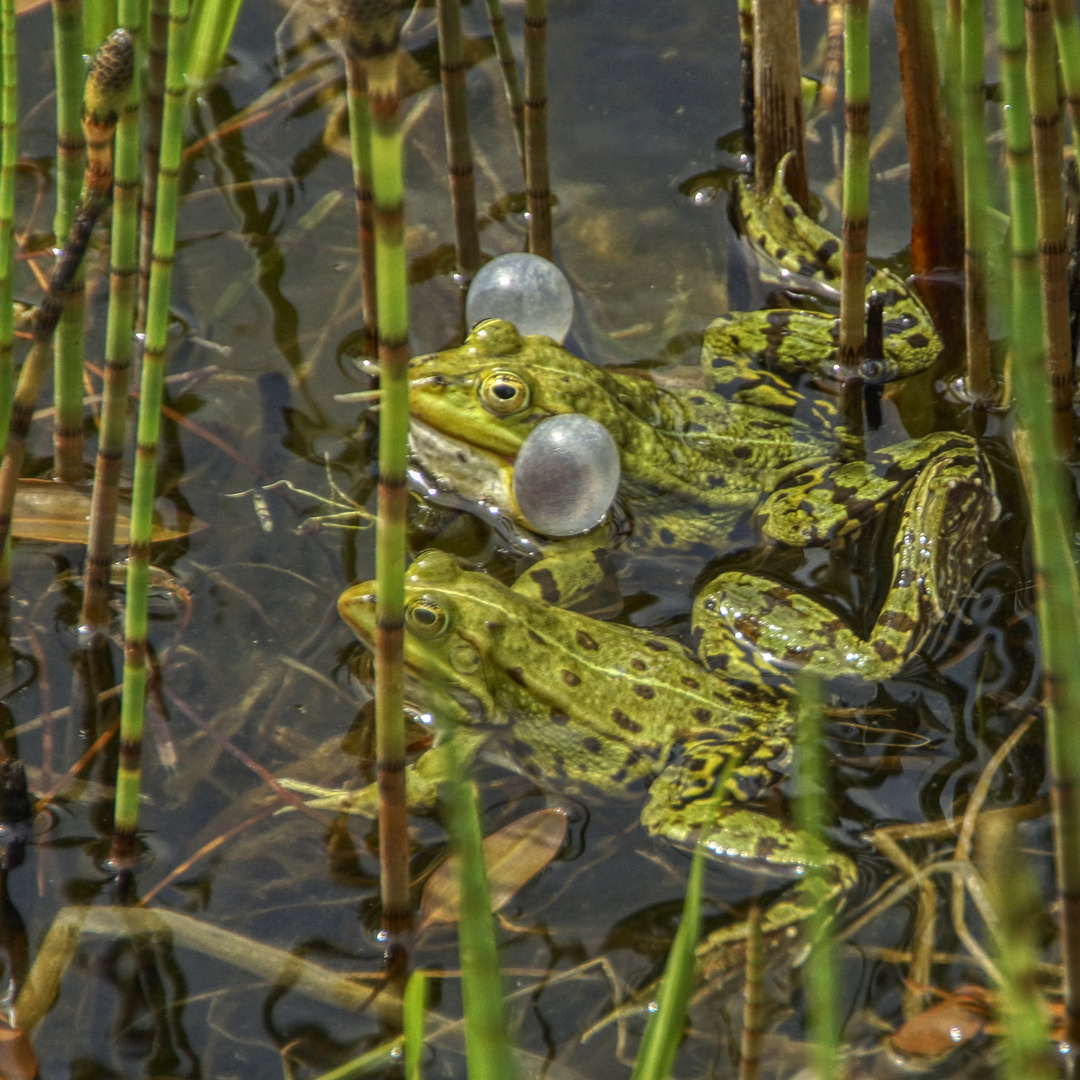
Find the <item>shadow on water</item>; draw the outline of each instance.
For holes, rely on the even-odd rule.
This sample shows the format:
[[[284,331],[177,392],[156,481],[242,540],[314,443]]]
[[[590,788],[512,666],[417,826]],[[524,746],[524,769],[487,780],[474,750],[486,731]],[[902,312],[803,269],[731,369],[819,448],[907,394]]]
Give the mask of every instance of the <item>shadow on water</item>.
[[[152,604],[151,645],[166,663],[146,754],[138,890],[145,895],[185,861],[228,834],[156,894],[151,903],[346,972],[379,970],[377,859],[369,823],[289,812],[255,769],[327,785],[356,781],[370,709],[352,673],[360,650],[334,610],[340,590],[374,575],[373,530],[334,528],[321,517],[354,503],[373,510],[373,418],[334,398],[364,385],[355,363],[360,306],[350,165],[341,154],[341,72],[324,45],[293,25],[286,71],[275,60],[276,7],[245,5],[229,68],[195,108],[184,172],[169,373],[202,373],[196,385],[176,388],[169,405],[198,428],[167,420],[161,461],[165,495],[212,527],[155,551],[155,564],[170,572]],[[577,292],[574,343],[597,363],[696,364],[697,341],[713,315],[764,301],[729,227],[724,194],[697,181],[736,164],[716,140],[739,125],[736,9],[699,0],[673,5],[553,3],[550,21],[552,166],[557,256]],[[961,812],[989,757],[1038,696],[1016,477],[998,430],[988,440],[1009,511],[990,538],[998,557],[980,573],[977,597],[903,676],[871,690],[831,727],[837,819],[833,840],[859,860],[860,881],[844,910],[855,913],[892,871],[864,837],[875,826],[936,821]],[[311,1076],[379,1042],[377,1017],[333,1008],[157,935],[118,942],[86,934],[35,1040],[43,1077],[277,1075],[284,1056]],[[605,955],[623,986],[640,987],[658,969],[674,927],[688,860],[643,832],[634,806],[566,800],[572,829],[562,855],[510,903],[500,938],[509,987],[530,989],[514,1003],[515,1043],[562,1076],[623,1076],[613,1027],[581,1046],[578,1036],[612,1007],[612,988],[598,968],[559,984],[546,978]],[[19,647],[36,658],[36,677],[6,698],[5,729],[39,791],[48,790],[113,718],[89,715],[75,693],[78,549],[22,543],[14,551]],[[69,783],[3,883],[33,951],[65,904],[101,902],[110,886],[100,863],[108,848],[113,760],[107,753]],[[422,62],[406,105],[412,352],[429,352],[461,339],[459,294],[445,270],[450,231],[440,96]],[[481,58],[469,71],[483,248],[489,255],[523,247],[521,215],[504,211],[523,188],[495,60]],[[860,933],[842,955],[850,1037],[868,1046],[901,1018],[904,970],[890,951],[910,949],[915,908],[909,896]],[[817,594],[862,630],[880,602],[893,519],[867,537],[794,562],[778,560],[770,570]],[[486,525],[454,509],[416,509],[413,550],[436,545],[510,576],[513,564]],[[683,576],[650,569],[627,584],[627,618],[684,637],[698,567]],[[728,1075],[742,1001],[736,992],[698,1011],[679,1075]],[[872,193],[871,255],[902,250],[907,229],[903,145],[883,148]],[[992,805],[1028,805],[1045,790],[1038,734],[1014,750],[990,787]],[[485,765],[480,774],[486,831],[544,804],[531,781]],[[778,972],[769,1067],[790,1073],[800,1058],[787,971]],[[28,113],[19,148],[27,157],[52,155],[42,72],[25,70],[21,96]],[[711,926],[742,909],[760,885],[750,874],[720,870],[708,881]],[[811,180],[819,192],[831,183],[839,114],[815,122]],[[452,972],[458,966],[453,929],[433,928],[417,946],[417,963]],[[873,115],[885,117],[896,94],[892,41],[882,39]],[[305,64],[311,72],[270,100],[266,115],[217,138],[216,132]],[[39,12],[22,19],[24,68],[48,46],[47,18]],[[460,1015],[459,982],[450,974],[433,982],[432,1008],[448,1018]],[[1048,823],[1040,816],[1024,827],[1044,879],[1050,877]],[[418,867],[441,852],[445,837],[436,821],[417,822]],[[429,62],[435,31],[430,11],[412,20],[408,45]],[[453,1036],[437,1049],[428,1074],[464,1075]],[[948,857],[952,839],[917,839],[908,852],[917,862]],[[980,977],[962,958],[933,972],[945,987]],[[102,350],[104,294],[94,289],[91,355]],[[817,10],[805,12],[807,56],[825,24]],[[467,31],[486,40],[480,4],[465,7]],[[31,452],[44,461],[50,433],[40,424]],[[943,923],[937,950],[962,951]],[[19,198],[26,209],[35,192],[24,177]],[[886,401],[886,422],[902,425],[895,404]]]

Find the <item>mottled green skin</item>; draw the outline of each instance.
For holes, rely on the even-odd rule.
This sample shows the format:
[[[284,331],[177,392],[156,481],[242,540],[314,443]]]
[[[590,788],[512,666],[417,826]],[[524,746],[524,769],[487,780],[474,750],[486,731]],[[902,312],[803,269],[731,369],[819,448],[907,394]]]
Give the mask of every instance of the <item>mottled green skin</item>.
[[[459,348],[414,359],[409,373],[413,454],[437,480],[472,500],[501,508],[520,528],[528,529],[511,490],[515,455],[536,424],[554,414],[581,413],[596,419],[611,433],[619,450],[622,471],[620,498],[632,521],[631,549],[685,549],[702,542],[717,548],[752,514],[755,530],[771,540],[798,546],[825,543],[877,515],[952,438],[939,436],[903,441],[876,454],[869,462],[850,460],[857,446],[838,417],[835,398],[801,393],[791,380],[803,374],[834,375],[836,319],[826,314],[786,310],[727,315],[707,330],[702,356],[704,387],[696,389],[595,367],[543,336],[520,337],[511,324],[493,319],[478,325]],[[766,200],[739,189],[748,234],[755,236],[773,263],[827,282],[839,272],[838,240],[804,216],[779,184]],[[909,375],[929,367],[942,347],[925,310],[894,275],[879,270],[867,288],[886,294],[886,316],[897,331],[885,334],[886,359],[866,362],[863,373],[876,381]],[[524,387],[521,403],[509,408],[484,390],[499,375]]]

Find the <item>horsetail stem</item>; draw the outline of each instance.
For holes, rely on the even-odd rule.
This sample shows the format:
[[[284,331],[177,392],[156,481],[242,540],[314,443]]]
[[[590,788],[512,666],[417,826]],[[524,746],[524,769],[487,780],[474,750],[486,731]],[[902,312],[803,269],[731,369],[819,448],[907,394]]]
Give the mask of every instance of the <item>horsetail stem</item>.
[[[1004,112],[1011,219],[1012,271],[1011,369],[1028,452],[1019,454],[1030,504],[1036,584],[1036,604],[1043,661],[1059,907],[1065,974],[1066,1038],[1072,1046],[1080,1045],[1080,798],[1077,793],[1080,777],[1080,648],[1080,590],[1072,557],[1071,502],[1065,472],[1056,455],[1051,392],[1043,359],[1044,346],[1037,223],[1032,211],[1037,196],[1025,72],[1024,0],[998,0],[1002,76],[1007,107]]]
[[[68,234],[79,203],[86,150],[83,126],[80,121],[82,90],[86,75],[83,58],[82,0],[60,0],[52,5],[56,56],[58,158],[58,195],[54,226],[58,245]],[[83,333],[84,297],[84,271],[80,260],[65,295],[63,309],[55,332],[54,383],[55,420],[54,427],[54,470],[59,480],[72,481],[83,480],[82,443],[84,338]]]
[[[460,0],[437,0],[437,10],[441,76],[447,151],[447,165],[449,174],[458,272],[463,284],[470,281],[480,267],[480,249],[476,213],[474,169],[470,141],[468,105],[466,91],[466,72],[461,21]]]
[[[82,625],[100,631],[109,621],[109,593],[127,409],[127,392],[131,365],[137,255],[140,148],[139,129],[140,76],[137,64],[131,90],[120,115],[116,134],[109,305],[106,332],[103,399],[89,529]],[[136,44],[142,31],[142,4],[137,0],[122,0],[120,21]]]
[[[868,0],[848,0],[844,8],[845,127],[843,189],[841,298],[838,360],[843,370],[854,375],[866,354],[866,280],[869,186],[870,97]]]
[[[546,54],[547,0],[525,0],[525,177],[528,215],[528,251],[550,260],[552,256],[551,200],[548,159],[547,114],[547,59]]]
[[[15,176],[17,156],[18,111],[17,63],[15,33],[16,19],[14,0],[3,0],[0,4],[0,144],[0,445],[5,445],[11,412],[14,380],[14,312],[13,305]],[[11,544],[10,536],[0,549],[0,676],[8,677],[14,668],[11,647]]]
[[[190,31],[191,41],[186,75],[189,88],[193,90],[213,76],[221,67],[232,36],[242,0],[203,0],[195,10],[194,24]]]
[[[157,448],[160,428],[164,357],[167,340],[178,196],[178,185],[186,89],[184,74],[187,56],[189,0],[170,0],[162,137],[144,347],[130,529],[130,550],[126,584],[124,677],[120,727],[120,745],[111,862],[123,874],[133,863],[139,799],[141,744],[146,692],[147,600]]]
[[[1066,102],[1069,114],[1074,148],[1080,148],[1080,20],[1073,0],[1053,0],[1053,9],[1055,32],[1060,59]]]
[[[49,357],[52,337],[64,308],[65,296],[72,283],[97,219],[108,204],[112,182],[112,131],[130,86],[134,64],[132,42],[125,32],[116,30],[99,51],[88,73],[83,114],[83,124],[90,147],[85,180],[85,198],[73,221],[63,253],[35,315],[33,327],[33,345],[21,369],[13,402],[4,458],[0,470],[0,548],[7,541],[17,481],[21,469],[34,406]]]
[[[169,0],[150,0],[149,11],[147,54],[148,59],[145,104],[144,160],[140,209],[139,270],[139,293],[137,307],[137,329],[144,332],[146,324],[157,199],[157,188],[161,145],[166,73],[166,53],[169,24]]]
[[[374,216],[372,189],[371,132],[366,71],[362,60],[350,43],[354,37],[345,35],[345,52],[349,128],[354,187],[357,212],[363,330],[363,355],[374,358],[378,353],[378,337]]]
[[[517,64],[513,54],[502,7],[501,0],[486,0],[486,5],[490,27],[502,73],[505,96],[510,110],[519,156],[524,170],[525,153],[524,132],[524,103]]]
[[[384,930],[394,937],[410,927],[407,824],[404,771],[405,757],[403,665],[407,437],[409,424],[407,367],[409,358],[406,260],[404,248],[403,190],[397,63],[400,27],[395,0],[342,0],[338,12],[350,48],[365,63],[372,125],[372,155],[379,353],[382,388],[379,439],[378,520],[376,536],[377,596],[375,658],[376,751],[380,804],[379,812],[382,916]]]
[[[984,37],[984,0],[963,0],[961,12],[962,120],[961,131],[963,166],[965,242],[965,320],[968,392],[974,401],[985,403],[993,397],[993,384],[990,367],[989,340],[987,317],[987,176],[985,110]]]
[[[1035,170],[1035,187],[1042,282],[1043,330],[1046,349],[1046,362],[1051,381],[1054,429],[1059,453],[1069,455],[1074,447],[1072,407],[1072,354],[1068,307],[1067,274],[1068,254],[1065,237],[1065,213],[1061,179],[1061,139],[1056,56],[1050,0],[1029,0],[1025,5],[1025,21],[1028,41],[1027,64],[1027,91],[1031,113]]]

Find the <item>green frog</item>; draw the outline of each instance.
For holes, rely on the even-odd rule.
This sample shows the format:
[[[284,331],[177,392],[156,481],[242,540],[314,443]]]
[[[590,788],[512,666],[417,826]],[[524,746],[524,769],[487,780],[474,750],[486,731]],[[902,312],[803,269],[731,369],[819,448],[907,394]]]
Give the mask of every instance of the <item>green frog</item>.
[[[481,572],[463,570],[449,554],[431,551],[418,556],[406,576],[405,653],[409,697],[428,706],[433,681],[444,688],[445,718],[454,724],[457,760],[481,754],[525,772],[546,787],[589,795],[633,797],[642,800],[641,822],[650,832],[689,845],[715,816],[714,792],[728,765],[723,811],[707,842],[713,854],[795,874],[817,865],[835,894],[852,883],[855,868],[847,857],[761,812],[757,805],[787,767],[791,750],[794,674],[798,670],[877,681],[896,674],[968,588],[972,574],[985,558],[984,538],[999,509],[987,461],[977,449],[965,448],[938,455],[919,475],[906,502],[893,551],[891,587],[869,637],[863,641],[817,601],[774,582],[745,572],[722,572],[699,593],[693,607],[693,651],[646,630],[599,620],[549,604]],[[454,766],[441,740],[406,769],[407,800],[414,810],[433,808],[440,782]],[[372,645],[375,632],[374,582],[350,587],[338,601],[343,618],[366,645]],[[319,796],[311,805],[374,816],[379,799],[376,784],[352,793],[290,785]],[[765,931],[782,936],[806,916],[798,895],[778,901],[764,916]],[[702,968],[715,964],[740,931],[731,927],[713,934],[702,948]]]
[[[974,451],[968,436],[942,433],[900,441],[857,460],[858,444],[839,417],[835,397],[804,394],[793,380],[800,375],[836,376],[836,319],[822,312],[783,310],[729,315],[715,321],[705,334],[701,368],[705,380],[695,387],[637,373],[597,368],[543,336],[521,336],[510,323],[494,319],[479,324],[459,348],[413,359],[410,372],[411,443],[414,455],[437,481],[474,501],[502,511],[529,535],[512,490],[516,453],[538,422],[556,413],[582,413],[600,422],[614,438],[622,461],[619,501],[631,520],[627,549],[633,553],[706,545],[714,552],[744,525],[751,525],[751,536],[795,546],[823,544],[866,523],[905,490],[922,468],[937,455]],[[772,191],[763,199],[742,185],[737,193],[747,232],[781,270],[812,275],[825,284],[839,275],[839,241],[803,213],[786,192],[781,168]],[[926,369],[942,347],[923,304],[891,272],[875,271],[867,287],[885,299],[884,358],[866,360],[861,374],[870,381],[898,378]],[[569,556],[608,544],[607,524],[584,542],[553,543],[532,576],[534,596],[566,604],[579,571]]]

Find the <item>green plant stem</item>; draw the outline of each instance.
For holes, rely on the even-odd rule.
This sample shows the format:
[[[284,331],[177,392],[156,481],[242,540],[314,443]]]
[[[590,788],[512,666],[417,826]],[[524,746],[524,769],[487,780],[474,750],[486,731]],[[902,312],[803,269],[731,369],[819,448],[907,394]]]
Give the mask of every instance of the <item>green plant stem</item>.
[[[58,240],[68,235],[80,198],[86,146],[80,118],[83,86],[86,73],[83,56],[82,0],[52,0],[56,59],[58,153],[58,193],[54,229]],[[83,349],[84,272],[81,260],[65,296],[64,307],[55,333],[54,378],[55,423],[54,428],[55,472],[58,479],[66,481],[83,480]]]
[[[984,6],[982,0],[962,0],[961,31],[962,139],[965,237],[965,318],[968,392],[973,400],[985,403],[993,397],[987,317],[987,199],[988,191],[986,149],[984,49]]]
[[[1073,0],[1053,0],[1054,26],[1061,66],[1066,102],[1069,114],[1074,148],[1080,147],[1080,20]]]
[[[166,54],[169,25],[169,13],[168,0],[150,0],[147,51],[148,60],[145,99],[144,161],[140,209],[139,268],[139,294],[137,304],[137,330],[144,333],[146,324],[157,198],[157,188],[161,145],[166,73]]]
[[[528,221],[528,251],[550,260],[553,253],[547,126],[547,0],[525,0],[525,171]]]
[[[744,989],[743,1024],[740,1046],[739,1080],[758,1080],[763,1044],[764,1000],[764,973],[765,961],[760,906],[754,903],[747,920],[747,948],[745,969],[746,973]]]
[[[470,140],[464,48],[461,21],[460,0],[437,0],[437,11],[440,57],[440,73],[442,85],[448,168],[454,225],[457,268],[461,284],[469,282],[480,267],[480,249],[476,213],[474,170]]]
[[[1035,166],[1035,191],[1038,225],[1046,364],[1051,380],[1054,430],[1059,454],[1070,455],[1074,447],[1072,404],[1072,354],[1068,306],[1067,275],[1068,254],[1065,239],[1065,211],[1061,180],[1061,132],[1056,53],[1050,0],[1029,0],[1024,9],[1028,43],[1027,62],[1027,91],[1033,126],[1032,142]]]
[[[134,859],[141,771],[140,767],[147,670],[147,598],[165,354],[167,342],[186,90],[184,74],[187,56],[188,0],[170,0],[165,95],[151,274],[147,309],[130,530],[130,549],[126,587],[124,676],[120,734],[120,749],[111,858],[115,868],[122,873],[129,871]]]
[[[240,8],[241,0],[203,0],[195,10],[195,17],[190,33],[191,42],[186,75],[190,93],[195,90],[220,70],[233,33]]]
[[[27,439],[40,386],[50,356],[52,337],[65,306],[65,296],[71,287],[97,219],[108,204],[112,185],[112,135],[119,109],[127,95],[134,63],[130,38],[118,31],[100,50],[87,79],[83,123],[91,153],[87,162],[84,200],[72,223],[60,262],[55,267],[47,290],[35,314],[32,347],[21,369],[13,401],[3,462],[0,466],[0,548],[8,541],[16,488],[23,461]]]
[[[525,153],[524,132],[524,103],[517,64],[513,52],[506,26],[501,0],[486,0],[487,13],[502,73],[505,95],[510,111],[519,155],[524,170]]]
[[[1036,582],[1036,603],[1046,695],[1052,802],[1066,1001],[1066,1038],[1073,1046],[1080,1045],[1080,729],[1075,720],[1080,714],[1080,589],[1072,557],[1074,529],[1068,481],[1055,449],[1051,388],[1044,363],[1038,229],[1033,211],[1036,190],[1026,81],[1023,0],[998,0],[999,26],[1005,99],[1005,126],[1012,229],[1012,287],[1011,366],[1024,439],[1018,449],[1030,506]]]
[[[740,51],[740,105],[742,120],[742,148],[745,155],[752,158],[755,152],[754,121],[754,25],[753,0],[739,0],[738,7]]]
[[[116,134],[109,305],[106,332],[103,397],[89,529],[82,624],[97,633],[106,630],[110,619],[109,601],[119,487],[123,456],[127,411],[127,393],[131,367],[137,261],[140,142],[140,97],[141,75],[137,64],[131,91],[121,113]],[[141,37],[143,5],[139,0],[121,0],[120,21],[137,47]]]

